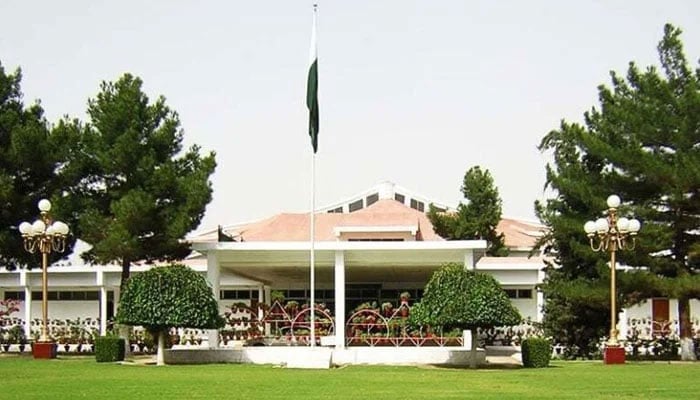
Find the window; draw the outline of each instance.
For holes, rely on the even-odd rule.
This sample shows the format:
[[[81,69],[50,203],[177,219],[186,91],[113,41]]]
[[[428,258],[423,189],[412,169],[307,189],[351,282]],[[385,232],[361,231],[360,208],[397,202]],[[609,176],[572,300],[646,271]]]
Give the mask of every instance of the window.
[[[506,293],[510,299],[528,299],[532,298],[532,289],[504,289]]]
[[[343,213],[343,210],[342,206],[326,211],[329,213]]]
[[[256,289],[250,290],[252,289],[244,289],[242,290],[224,290],[220,291],[220,299],[231,300],[243,300],[258,299],[258,290]]]
[[[424,210],[424,203],[415,199],[411,199],[410,202],[410,207],[419,211],[423,212]]]
[[[25,301],[25,295],[23,291],[8,291],[4,293],[5,299],[9,299]]]
[[[378,193],[376,193],[366,197],[366,206],[369,206],[374,203],[378,201],[379,197],[378,198]]]
[[[363,208],[363,200],[361,199],[349,204],[349,212],[353,212],[359,210]]]
[[[401,203],[405,203],[405,196],[403,194],[395,193],[395,200]]]
[[[48,300],[53,301],[95,301],[99,299],[99,291],[48,291]],[[32,300],[42,300],[43,296],[41,291],[33,291],[32,294]]]
[[[290,299],[305,299],[307,296],[306,290],[301,289],[303,290],[290,290],[289,289],[287,298]]]

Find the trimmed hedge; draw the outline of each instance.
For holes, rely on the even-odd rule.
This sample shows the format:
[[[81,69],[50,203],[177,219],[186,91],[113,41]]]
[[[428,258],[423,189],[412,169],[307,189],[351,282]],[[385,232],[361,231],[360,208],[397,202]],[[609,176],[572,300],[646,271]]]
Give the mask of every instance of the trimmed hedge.
[[[551,360],[552,348],[551,343],[547,339],[540,337],[534,337],[523,340],[521,347],[522,351],[522,358],[523,366],[527,368],[544,368],[549,366],[550,358]]]
[[[125,357],[125,339],[115,336],[101,336],[95,339],[95,356],[97,362],[108,362],[123,361]]]

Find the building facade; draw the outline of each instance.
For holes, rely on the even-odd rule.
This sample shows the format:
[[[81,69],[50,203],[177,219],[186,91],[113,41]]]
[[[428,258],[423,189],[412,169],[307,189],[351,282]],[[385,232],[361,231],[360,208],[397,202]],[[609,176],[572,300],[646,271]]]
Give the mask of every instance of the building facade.
[[[195,234],[188,238],[194,252],[184,263],[206,276],[218,298],[222,315],[232,303],[272,305],[274,293],[303,304],[309,302],[313,290],[316,304],[321,303],[343,324],[336,322],[333,333],[335,347],[344,347],[349,334],[345,322],[358,305],[370,303],[399,305],[401,294],[408,293],[413,303],[421,298],[423,288],[432,274],[445,263],[456,263],[491,274],[499,281],[524,318],[536,322],[542,319],[543,295],[536,287],[544,280],[544,259],[529,254],[544,229],[541,225],[526,221],[504,218],[497,229],[504,234],[510,256],[499,258],[485,256],[486,243],[481,240],[447,241],[436,235],[425,213],[430,203],[447,212],[451,209],[392,183],[384,182],[341,202],[320,208],[315,214],[314,267],[314,285],[311,289],[311,268],[310,215],[306,213],[283,213],[252,223],[228,226]],[[73,255],[49,268],[49,319],[88,321],[101,333],[105,333],[118,305],[121,267],[114,265],[85,265],[78,255],[89,245],[79,242]],[[23,326],[27,337],[36,336],[41,315],[41,270],[0,271],[0,298],[20,299],[20,310],[14,316]],[[654,320],[655,311],[659,318],[674,319],[674,314],[657,299],[629,310],[621,320],[621,331],[624,336],[630,318]],[[134,275],[153,266],[134,264],[131,270]],[[692,305],[695,320],[700,309],[696,300]],[[217,338],[212,334],[209,341],[212,346]]]

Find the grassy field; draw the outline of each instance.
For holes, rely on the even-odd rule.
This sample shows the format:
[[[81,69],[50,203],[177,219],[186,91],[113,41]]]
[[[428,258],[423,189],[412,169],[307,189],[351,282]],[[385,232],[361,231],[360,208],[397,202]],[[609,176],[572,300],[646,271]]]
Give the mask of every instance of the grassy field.
[[[91,358],[61,358],[54,360],[37,360],[17,356],[0,358],[0,399],[67,399],[80,398],[103,399],[115,398],[126,399],[303,399],[510,399],[700,399],[700,363],[629,363],[625,365],[606,366],[599,362],[556,362],[548,369],[484,369],[476,370],[429,367],[382,367],[356,366],[325,370],[295,370],[268,366],[223,364],[192,366],[170,366],[99,364]]]

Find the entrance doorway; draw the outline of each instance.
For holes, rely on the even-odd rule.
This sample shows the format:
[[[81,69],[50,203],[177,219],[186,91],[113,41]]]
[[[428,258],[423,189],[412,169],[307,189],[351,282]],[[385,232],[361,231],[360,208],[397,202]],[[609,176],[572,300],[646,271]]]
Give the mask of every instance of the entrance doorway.
[[[654,298],[652,301],[652,334],[664,336],[670,333],[670,325],[669,300],[666,298]]]

